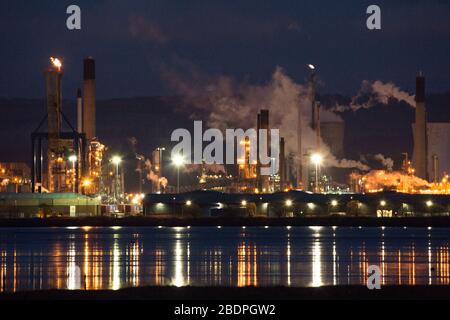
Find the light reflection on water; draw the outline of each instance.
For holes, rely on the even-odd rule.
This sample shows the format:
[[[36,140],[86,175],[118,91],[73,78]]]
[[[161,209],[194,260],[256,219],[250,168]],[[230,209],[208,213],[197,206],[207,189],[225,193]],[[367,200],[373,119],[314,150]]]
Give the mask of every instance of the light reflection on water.
[[[287,227],[233,227],[151,228],[126,228],[114,227],[110,228],[10,228],[0,229],[0,291],[33,290],[55,288],[118,289],[124,287],[149,285],[200,286],[272,286],[276,285],[293,286],[308,286],[365,284],[368,266],[372,264],[379,265],[383,273],[382,285],[449,284],[449,251],[450,229],[407,228]],[[78,267],[82,277],[74,276]]]

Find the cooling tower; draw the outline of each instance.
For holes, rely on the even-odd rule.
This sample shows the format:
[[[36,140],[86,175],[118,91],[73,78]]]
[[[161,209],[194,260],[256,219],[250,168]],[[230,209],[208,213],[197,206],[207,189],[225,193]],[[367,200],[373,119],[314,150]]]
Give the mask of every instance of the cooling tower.
[[[415,98],[416,104],[415,116],[414,133],[413,165],[417,176],[423,179],[428,180],[427,163],[427,130],[425,100],[425,79],[423,75],[419,74],[416,78],[416,94]]]
[[[83,129],[85,134],[88,141],[90,141],[96,137],[96,122],[95,89],[95,60],[91,57],[89,57],[84,60],[84,86],[83,91],[84,95],[83,102]]]
[[[444,173],[450,173],[450,123],[427,123],[428,141],[428,173],[429,177],[434,177],[434,170],[437,170],[437,174],[438,178],[442,178]],[[435,155],[439,163],[438,164],[436,169],[436,163],[434,166],[432,160]]]

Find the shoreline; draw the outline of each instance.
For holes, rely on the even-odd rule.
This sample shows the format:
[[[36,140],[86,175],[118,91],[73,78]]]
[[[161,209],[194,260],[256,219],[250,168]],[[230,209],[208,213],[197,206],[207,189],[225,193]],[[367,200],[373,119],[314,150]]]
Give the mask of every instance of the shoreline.
[[[271,218],[259,217],[237,218],[180,218],[148,217],[133,217],[116,218],[104,217],[66,218],[51,218],[41,219],[37,218],[27,219],[0,219],[0,228],[41,227],[65,227],[74,226],[109,227],[113,226],[132,227],[155,227],[160,226],[171,227],[202,226],[206,227],[221,226],[274,226],[314,226],[369,227],[439,227],[450,228],[450,217],[412,217],[390,218],[356,217],[310,217],[288,218]]]
[[[450,299],[450,286],[446,285],[426,286],[385,286],[378,290],[370,290],[361,285],[348,286],[327,286],[314,288],[310,287],[192,287],[179,287],[157,286],[126,288],[114,291],[110,290],[53,290],[27,291],[12,293],[0,293],[0,300],[128,300],[169,300],[173,301],[218,300],[266,300],[270,301],[297,300],[374,300],[391,299],[395,300],[414,299],[420,300],[437,299]]]

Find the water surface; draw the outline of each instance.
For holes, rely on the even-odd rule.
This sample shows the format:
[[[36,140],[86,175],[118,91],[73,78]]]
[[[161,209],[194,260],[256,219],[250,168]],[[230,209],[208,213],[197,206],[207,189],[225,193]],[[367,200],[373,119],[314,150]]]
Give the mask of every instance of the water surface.
[[[450,229],[430,228],[369,228],[347,227],[195,227],[187,228],[161,227],[139,227],[59,228],[0,228],[0,291],[35,290],[53,288],[117,289],[125,287],[150,285],[239,286],[253,285],[258,286],[308,286],[365,284],[368,266],[374,264],[382,269],[382,284],[387,285],[449,284],[449,253]],[[81,282],[77,277],[77,269],[81,275]]]

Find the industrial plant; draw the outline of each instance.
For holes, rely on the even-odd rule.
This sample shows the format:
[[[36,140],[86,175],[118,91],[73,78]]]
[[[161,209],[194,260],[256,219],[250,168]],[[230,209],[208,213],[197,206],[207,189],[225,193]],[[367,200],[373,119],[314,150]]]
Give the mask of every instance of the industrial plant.
[[[407,216],[435,214],[450,215],[450,148],[448,142],[450,138],[450,123],[428,123],[425,96],[425,77],[420,72],[416,79],[415,121],[412,125],[414,144],[412,159],[405,152],[401,170],[394,170],[392,163],[384,169],[372,169],[366,165],[345,167],[330,164],[330,159],[337,163],[344,158],[345,123],[340,117],[321,118],[322,113],[331,113],[318,100],[316,90],[317,77],[315,65],[308,64],[309,76],[304,99],[309,110],[305,110],[305,103],[299,104],[297,114],[289,115],[296,119],[296,135],[293,142],[284,136],[279,137],[279,154],[270,160],[275,169],[267,175],[261,175],[261,168],[269,169],[269,165],[261,162],[258,149],[256,161],[251,159],[252,140],[247,136],[237,142],[243,156],[236,159],[236,165],[214,164],[189,165],[181,156],[164,159],[164,153],[169,145],[155,148],[148,158],[135,150],[134,162],[139,181],[138,190],[125,190],[125,176],[122,155],[112,153],[96,132],[96,66],[94,58],[89,57],[83,60],[83,86],[76,93],[76,124],[71,123],[66,115],[62,97],[63,65],[62,59],[51,57],[49,66],[44,72],[46,99],[46,112],[34,131],[30,132],[31,142],[31,163],[0,163],[0,210],[5,217],[92,216],[98,215],[199,216],[285,216],[332,215]],[[253,118],[254,128],[267,131],[267,142],[272,140],[270,129],[274,128],[269,109],[261,108]],[[169,180],[165,177],[169,170],[176,170],[176,179]],[[180,174],[195,177],[188,182],[180,183]],[[297,152],[287,152],[287,144],[297,146]],[[149,181],[150,189],[143,190],[144,181]],[[388,162],[381,154],[377,156],[382,160]]]

